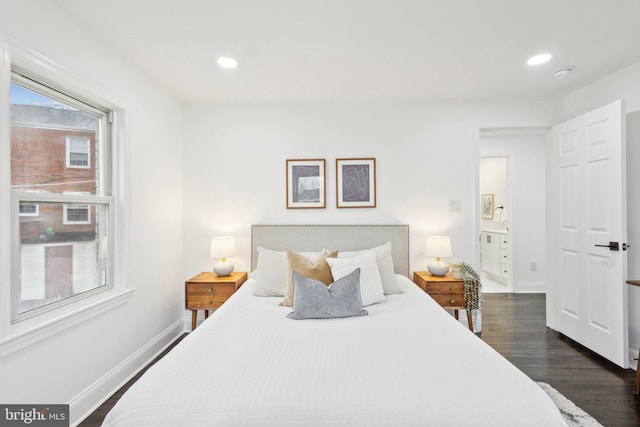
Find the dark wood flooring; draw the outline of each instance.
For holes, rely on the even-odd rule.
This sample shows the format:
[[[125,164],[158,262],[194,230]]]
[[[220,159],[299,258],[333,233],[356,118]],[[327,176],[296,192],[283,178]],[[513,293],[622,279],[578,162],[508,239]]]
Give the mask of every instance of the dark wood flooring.
[[[78,425],[78,427],[97,427],[101,426],[103,421],[107,414],[119,399],[128,389],[135,382],[143,375],[146,370],[165,355],[188,334],[184,334],[176,340],[155,359],[145,367],[127,383],[113,395],[108,399],[97,409]]]
[[[622,369],[598,356],[587,349],[558,333],[549,330],[545,325],[545,297],[540,294],[484,294],[481,338],[493,347],[534,380],[548,383],[584,410],[593,416],[606,427],[640,426],[640,399],[633,394],[635,371]],[[83,427],[99,427],[107,413],[131,384],[137,380],[139,374],[79,425]]]
[[[546,382],[595,418],[606,427],[640,426],[640,399],[633,394],[635,371],[620,368],[566,337],[545,327],[545,296],[541,294],[484,294],[481,338],[494,348],[535,381]]]

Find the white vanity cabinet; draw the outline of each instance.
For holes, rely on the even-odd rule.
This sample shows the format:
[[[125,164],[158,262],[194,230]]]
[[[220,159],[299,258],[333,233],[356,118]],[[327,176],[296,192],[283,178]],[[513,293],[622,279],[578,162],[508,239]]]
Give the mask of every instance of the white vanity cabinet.
[[[493,275],[500,275],[500,239],[498,233],[482,232],[482,241],[481,245],[482,255],[482,270]]]
[[[509,269],[510,264],[509,259],[509,239],[507,234],[501,234],[500,237],[500,276],[507,280],[509,276]]]
[[[509,238],[506,232],[483,231],[481,235],[481,245],[482,257],[481,266],[482,270],[488,274],[491,279],[507,284],[508,280],[510,267],[509,256]]]

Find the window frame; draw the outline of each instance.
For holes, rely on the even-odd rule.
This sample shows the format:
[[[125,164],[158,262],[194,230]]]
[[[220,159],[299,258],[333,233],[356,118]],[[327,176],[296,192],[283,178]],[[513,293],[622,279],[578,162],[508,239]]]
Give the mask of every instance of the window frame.
[[[118,98],[113,90],[104,90],[104,84],[86,80],[86,76],[76,74],[43,54],[0,34],[0,98],[6,102],[0,102],[0,235],[10,236],[6,239],[0,239],[0,358],[13,354],[114,309],[129,302],[135,291],[128,274],[130,263],[128,239],[131,220],[131,210],[127,208],[132,198],[125,185],[131,175],[129,161],[131,148],[126,144],[128,113],[124,107],[126,99]],[[108,124],[111,130],[112,155],[108,182],[113,190],[112,197],[113,209],[110,216],[111,229],[108,250],[111,261],[113,288],[18,322],[13,322],[11,318],[12,269],[15,263],[13,250],[16,215],[10,215],[17,210],[11,190],[10,153],[10,106],[9,101],[12,70],[36,76],[41,83],[57,87],[70,93],[83,94],[111,111]]]
[[[106,90],[103,82],[86,79],[86,75],[79,75],[43,54],[0,34],[0,99],[6,101],[0,103],[0,234],[10,238],[0,240],[0,359],[22,351],[45,340],[56,336],[71,328],[86,324],[89,320],[103,315],[130,302],[135,291],[128,272],[130,264],[128,237],[131,223],[130,194],[126,189],[131,167],[129,161],[131,148],[126,144],[128,113],[124,106],[128,103],[112,90]],[[41,83],[57,87],[69,93],[82,94],[111,111],[108,123],[111,133],[111,164],[107,166],[112,175],[106,179],[112,189],[112,208],[109,220],[111,226],[108,247],[113,288],[86,297],[14,323],[11,318],[12,270],[15,264],[13,246],[18,215],[11,214],[19,209],[12,196],[10,163],[11,155],[10,126],[10,87],[12,70],[37,77]],[[110,81],[110,87],[118,83]]]
[[[111,193],[110,173],[111,161],[111,127],[113,114],[108,109],[99,107],[77,99],[75,93],[63,88],[57,89],[52,88],[50,83],[46,83],[37,77],[18,69],[12,69],[10,83],[14,83],[51,98],[95,115],[101,119],[96,138],[101,142],[97,144],[96,157],[100,159],[97,168],[95,195],[78,193],[73,194],[36,192],[10,188],[12,203],[11,217],[12,221],[11,233],[12,237],[11,254],[11,322],[16,323],[37,316],[42,313],[55,310],[98,293],[104,292],[113,288],[113,262],[112,253],[107,254],[106,271],[104,283],[99,283],[96,288],[20,313],[19,300],[21,282],[20,275],[21,268],[19,216],[14,213],[19,211],[20,202],[45,203],[58,203],[63,204],[63,223],[74,224],[87,224],[91,222],[91,214],[88,222],[67,222],[67,215],[66,204],[80,204],[106,206],[108,217],[106,224],[100,224],[101,229],[98,233],[99,238],[114,229],[113,214],[114,199]]]

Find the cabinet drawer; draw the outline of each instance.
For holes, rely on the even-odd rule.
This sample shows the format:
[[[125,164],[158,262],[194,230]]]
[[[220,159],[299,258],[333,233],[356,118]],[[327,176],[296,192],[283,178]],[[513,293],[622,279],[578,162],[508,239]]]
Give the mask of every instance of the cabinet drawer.
[[[235,291],[235,284],[210,284],[202,283],[200,284],[188,284],[186,288],[186,309],[212,308],[217,308],[229,298]]]
[[[507,277],[509,273],[509,264],[507,263],[502,263],[501,266],[501,275]]]
[[[199,309],[219,308],[229,297],[223,296],[219,296],[213,295],[209,297],[205,296],[190,297],[187,302],[186,309],[192,310]]]
[[[464,291],[464,284],[459,282],[443,282],[437,283],[431,282],[427,282],[425,285],[427,294],[428,293],[431,295],[443,295],[454,294],[463,295]]]
[[[453,308],[457,307],[466,308],[466,302],[464,296],[460,294],[452,294],[448,295],[444,294],[431,294],[432,298],[442,306],[446,308],[449,307]]]

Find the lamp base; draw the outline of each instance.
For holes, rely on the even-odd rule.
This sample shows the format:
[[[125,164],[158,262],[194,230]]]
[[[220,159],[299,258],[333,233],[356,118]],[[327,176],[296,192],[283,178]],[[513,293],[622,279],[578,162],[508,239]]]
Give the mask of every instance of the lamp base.
[[[444,276],[449,270],[449,265],[443,262],[439,261],[433,261],[432,263],[428,264],[427,268],[430,273],[435,276]]]
[[[231,263],[224,261],[220,261],[213,266],[213,270],[218,276],[222,276],[223,277],[228,276],[233,272],[234,268],[234,267]]]

